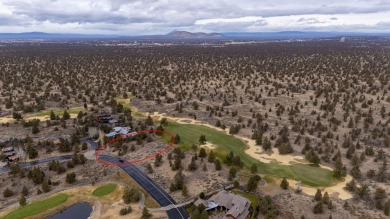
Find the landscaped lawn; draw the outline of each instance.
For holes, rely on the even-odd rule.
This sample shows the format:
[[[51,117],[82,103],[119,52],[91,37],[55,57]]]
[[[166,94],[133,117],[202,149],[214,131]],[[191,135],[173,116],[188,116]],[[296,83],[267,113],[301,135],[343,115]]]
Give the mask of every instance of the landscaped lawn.
[[[114,191],[117,187],[117,185],[115,184],[107,184],[102,186],[101,186],[98,188],[94,190],[92,194],[99,197],[104,196]]]
[[[175,134],[179,134],[180,138],[180,142],[178,146],[185,150],[190,150],[193,144],[200,144],[198,142],[200,135],[204,134],[206,136],[206,140],[211,143],[219,147],[213,152],[221,159],[225,158],[223,157],[232,150],[235,155],[239,155],[245,166],[249,167],[253,164],[258,165],[258,172],[261,174],[265,174],[275,176],[280,178],[285,177],[296,180],[298,180],[307,185],[321,187],[330,186],[333,182],[333,176],[331,171],[323,168],[315,167],[305,164],[301,164],[285,165],[269,163],[263,163],[251,157],[244,152],[246,145],[242,140],[222,132],[202,125],[186,124],[181,124],[170,120],[168,125],[165,129]],[[168,134],[162,137],[166,142],[170,142],[171,138]]]
[[[6,215],[4,219],[16,219],[23,218],[37,214],[45,211],[55,207],[63,203],[68,200],[68,195],[66,194],[60,194],[53,197],[40,201],[31,203],[12,212],[7,215]]]

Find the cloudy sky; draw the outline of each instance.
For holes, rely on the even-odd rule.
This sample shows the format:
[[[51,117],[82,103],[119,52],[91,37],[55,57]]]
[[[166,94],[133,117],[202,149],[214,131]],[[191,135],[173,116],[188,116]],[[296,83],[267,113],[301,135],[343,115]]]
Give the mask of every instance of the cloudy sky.
[[[174,30],[179,30],[213,32],[248,32],[283,31],[343,31],[366,32],[390,32],[390,0],[0,0],[0,32],[28,32],[35,31],[56,33],[109,34],[134,35],[151,34],[164,34]]]

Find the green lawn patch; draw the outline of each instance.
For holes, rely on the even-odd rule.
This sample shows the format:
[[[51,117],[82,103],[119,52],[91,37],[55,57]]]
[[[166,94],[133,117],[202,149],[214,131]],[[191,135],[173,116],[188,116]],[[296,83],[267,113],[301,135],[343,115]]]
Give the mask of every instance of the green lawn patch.
[[[115,184],[108,184],[101,186],[98,188],[94,190],[92,194],[95,196],[100,197],[104,196],[114,191],[117,187],[117,185]]]
[[[35,114],[31,115],[31,117],[38,116],[36,117],[46,116],[50,116],[51,111],[52,111],[57,115],[62,116],[65,110],[66,109],[60,109],[56,108],[56,109],[47,110],[39,112]],[[81,111],[83,112],[86,110],[82,107],[75,107],[67,110],[68,113],[71,114],[77,114]]]
[[[55,207],[63,203],[68,200],[68,195],[66,194],[60,194],[53,197],[40,201],[34,202],[18,209],[6,215],[4,219],[19,219],[31,216],[45,211]]]
[[[136,111],[135,107],[134,107],[130,104],[131,102],[131,100],[134,96],[130,93],[132,92],[127,92],[128,96],[128,98],[123,98],[123,96],[122,95],[115,98],[116,102],[122,104],[125,109],[129,109],[133,111],[132,115],[139,118],[147,117],[144,114],[138,111]]]
[[[199,145],[199,138],[203,133],[206,137],[206,140],[219,147],[214,152],[222,161],[225,155],[231,151],[236,155],[240,156],[243,163],[248,168],[253,164],[258,165],[258,173],[265,174],[278,177],[279,178],[285,177],[300,181],[307,185],[319,187],[325,187],[333,184],[333,180],[332,171],[325,169],[304,164],[283,165],[271,163],[263,163],[253,158],[245,153],[244,150],[247,144],[240,139],[217,130],[202,125],[186,124],[181,124],[170,120],[165,129],[175,134],[179,134],[181,140],[178,146],[184,150],[190,150],[193,144]],[[163,135],[161,138],[167,142],[171,142],[171,137],[168,135]]]

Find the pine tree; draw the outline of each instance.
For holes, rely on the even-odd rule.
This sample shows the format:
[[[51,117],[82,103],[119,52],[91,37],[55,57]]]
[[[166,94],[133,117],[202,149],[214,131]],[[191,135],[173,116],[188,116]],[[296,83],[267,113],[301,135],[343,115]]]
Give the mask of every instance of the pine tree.
[[[197,165],[195,161],[195,159],[196,158],[192,157],[191,162],[188,166],[188,170],[191,171],[195,171],[197,169]]]
[[[3,191],[3,197],[5,198],[10,197],[14,195],[14,193],[11,189],[7,188]]]
[[[281,182],[280,187],[285,190],[287,190],[289,186],[289,182],[285,179],[287,178],[283,178]]]
[[[50,120],[55,120],[56,118],[56,116],[54,112],[53,111],[52,109],[50,112]]]
[[[153,215],[150,213],[149,212],[147,208],[145,207],[144,206],[142,213],[141,219],[148,219],[152,217]]]
[[[233,164],[234,155],[232,151],[230,153],[226,155],[224,162],[225,163],[229,166]]]
[[[369,194],[370,190],[367,184],[363,183],[362,185],[361,183],[361,186],[356,188],[355,193],[361,198],[369,197]]]
[[[199,152],[199,157],[204,158],[208,155],[207,154],[204,148],[201,148]]]
[[[188,195],[189,195],[187,186],[184,185],[182,189],[182,194],[184,197],[188,197]]]
[[[36,134],[40,132],[38,125],[39,124],[34,124],[32,127],[32,134]]]
[[[51,189],[49,184],[47,180],[44,180],[42,184],[42,189],[44,193],[46,193],[50,191]]]
[[[318,188],[317,191],[315,195],[314,200],[319,201],[323,200],[322,199],[322,194],[320,190]]]
[[[387,217],[388,216],[390,215],[390,200],[388,200],[385,205],[384,208],[384,213]]]
[[[267,137],[264,137],[262,144],[262,146],[265,152],[266,151],[267,151],[271,149],[272,145],[270,141]]]
[[[215,157],[213,150],[211,150],[208,156],[208,162],[212,163],[213,161],[214,163]]]
[[[229,171],[229,176],[228,177],[229,181],[230,181],[236,177],[236,175],[237,171],[235,167],[231,167]]]
[[[355,191],[356,187],[356,183],[354,179],[353,178],[350,182],[346,183],[346,187],[345,187],[348,191],[353,192]]]
[[[343,165],[341,157],[338,157],[335,162],[335,169],[333,171],[333,175],[335,178],[339,178],[347,176],[346,175],[346,167]]]
[[[174,162],[172,166],[172,169],[173,171],[178,170],[181,168],[182,168],[182,164],[180,156],[176,155],[178,156],[175,156],[175,158]]]
[[[76,174],[73,172],[69,173],[67,173],[66,178],[66,182],[70,184],[74,183],[76,180]]]
[[[199,143],[202,145],[206,143],[206,136],[205,135],[201,135],[199,139]]]
[[[66,120],[70,119],[70,115],[67,111],[66,109],[63,114],[63,119]]]
[[[330,200],[330,198],[328,192],[326,191],[323,196],[322,201],[324,204],[328,204]]]
[[[174,144],[179,144],[180,142],[180,138],[179,134],[176,134]]]
[[[200,219],[209,219],[209,217],[207,211],[203,211],[200,216]]]
[[[323,213],[323,204],[320,200],[320,202],[317,202],[314,207],[313,209],[313,213],[316,214]]]
[[[328,205],[328,209],[333,209],[333,204],[332,200],[329,200]]]
[[[22,193],[19,200],[19,201],[20,206],[24,206],[28,203],[26,203],[26,199],[24,195]]]
[[[163,155],[159,154],[155,157],[155,161],[154,164],[157,168],[158,167],[161,165],[162,160],[162,156]]]
[[[308,153],[307,151],[305,154],[306,161],[307,159],[313,166],[317,166],[318,167],[320,163],[320,159],[318,155],[315,153],[313,149],[310,149]]]
[[[198,209],[196,209],[191,213],[191,217],[189,218],[193,219],[191,218],[196,219],[200,218],[201,213],[200,213]]]
[[[257,186],[258,188],[258,183],[261,179],[260,176],[256,175],[254,175],[250,177],[247,184],[247,189],[248,191],[252,191],[256,190]]]
[[[257,173],[257,165],[256,164],[252,164],[252,166],[250,168],[250,172],[253,174]]]
[[[360,179],[362,174],[361,173],[360,169],[358,165],[354,165],[350,171],[351,176],[355,179]]]
[[[149,174],[152,174],[153,173],[153,169],[151,164],[149,163],[147,166],[147,170]]]
[[[22,189],[22,192],[21,193],[25,196],[26,196],[30,193],[29,192],[28,188],[24,185]]]
[[[149,115],[146,119],[145,121],[145,125],[150,126],[154,125],[154,123],[152,117]]]

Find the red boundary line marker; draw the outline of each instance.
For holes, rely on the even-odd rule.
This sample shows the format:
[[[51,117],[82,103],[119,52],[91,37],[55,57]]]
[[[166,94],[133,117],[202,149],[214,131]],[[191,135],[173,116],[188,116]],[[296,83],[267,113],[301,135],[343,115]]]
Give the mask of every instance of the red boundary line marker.
[[[150,159],[156,157],[156,156],[165,152],[170,149],[173,145],[175,140],[175,135],[172,133],[168,131],[162,130],[142,130],[144,131],[134,132],[130,133],[119,137],[107,142],[101,147],[97,150],[96,151],[95,155],[96,159],[96,161],[102,164],[112,166],[116,166],[124,164],[132,164],[142,162]],[[143,133],[166,133],[170,135],[171,137],[171,141],[169,145],[160,151],[147,157],[132,161],[120,163],[114,163],[103,161],[98,158],[101,151],[110,144],[111,144],[117,141],[125,138],[131,136],[141,134]]]

